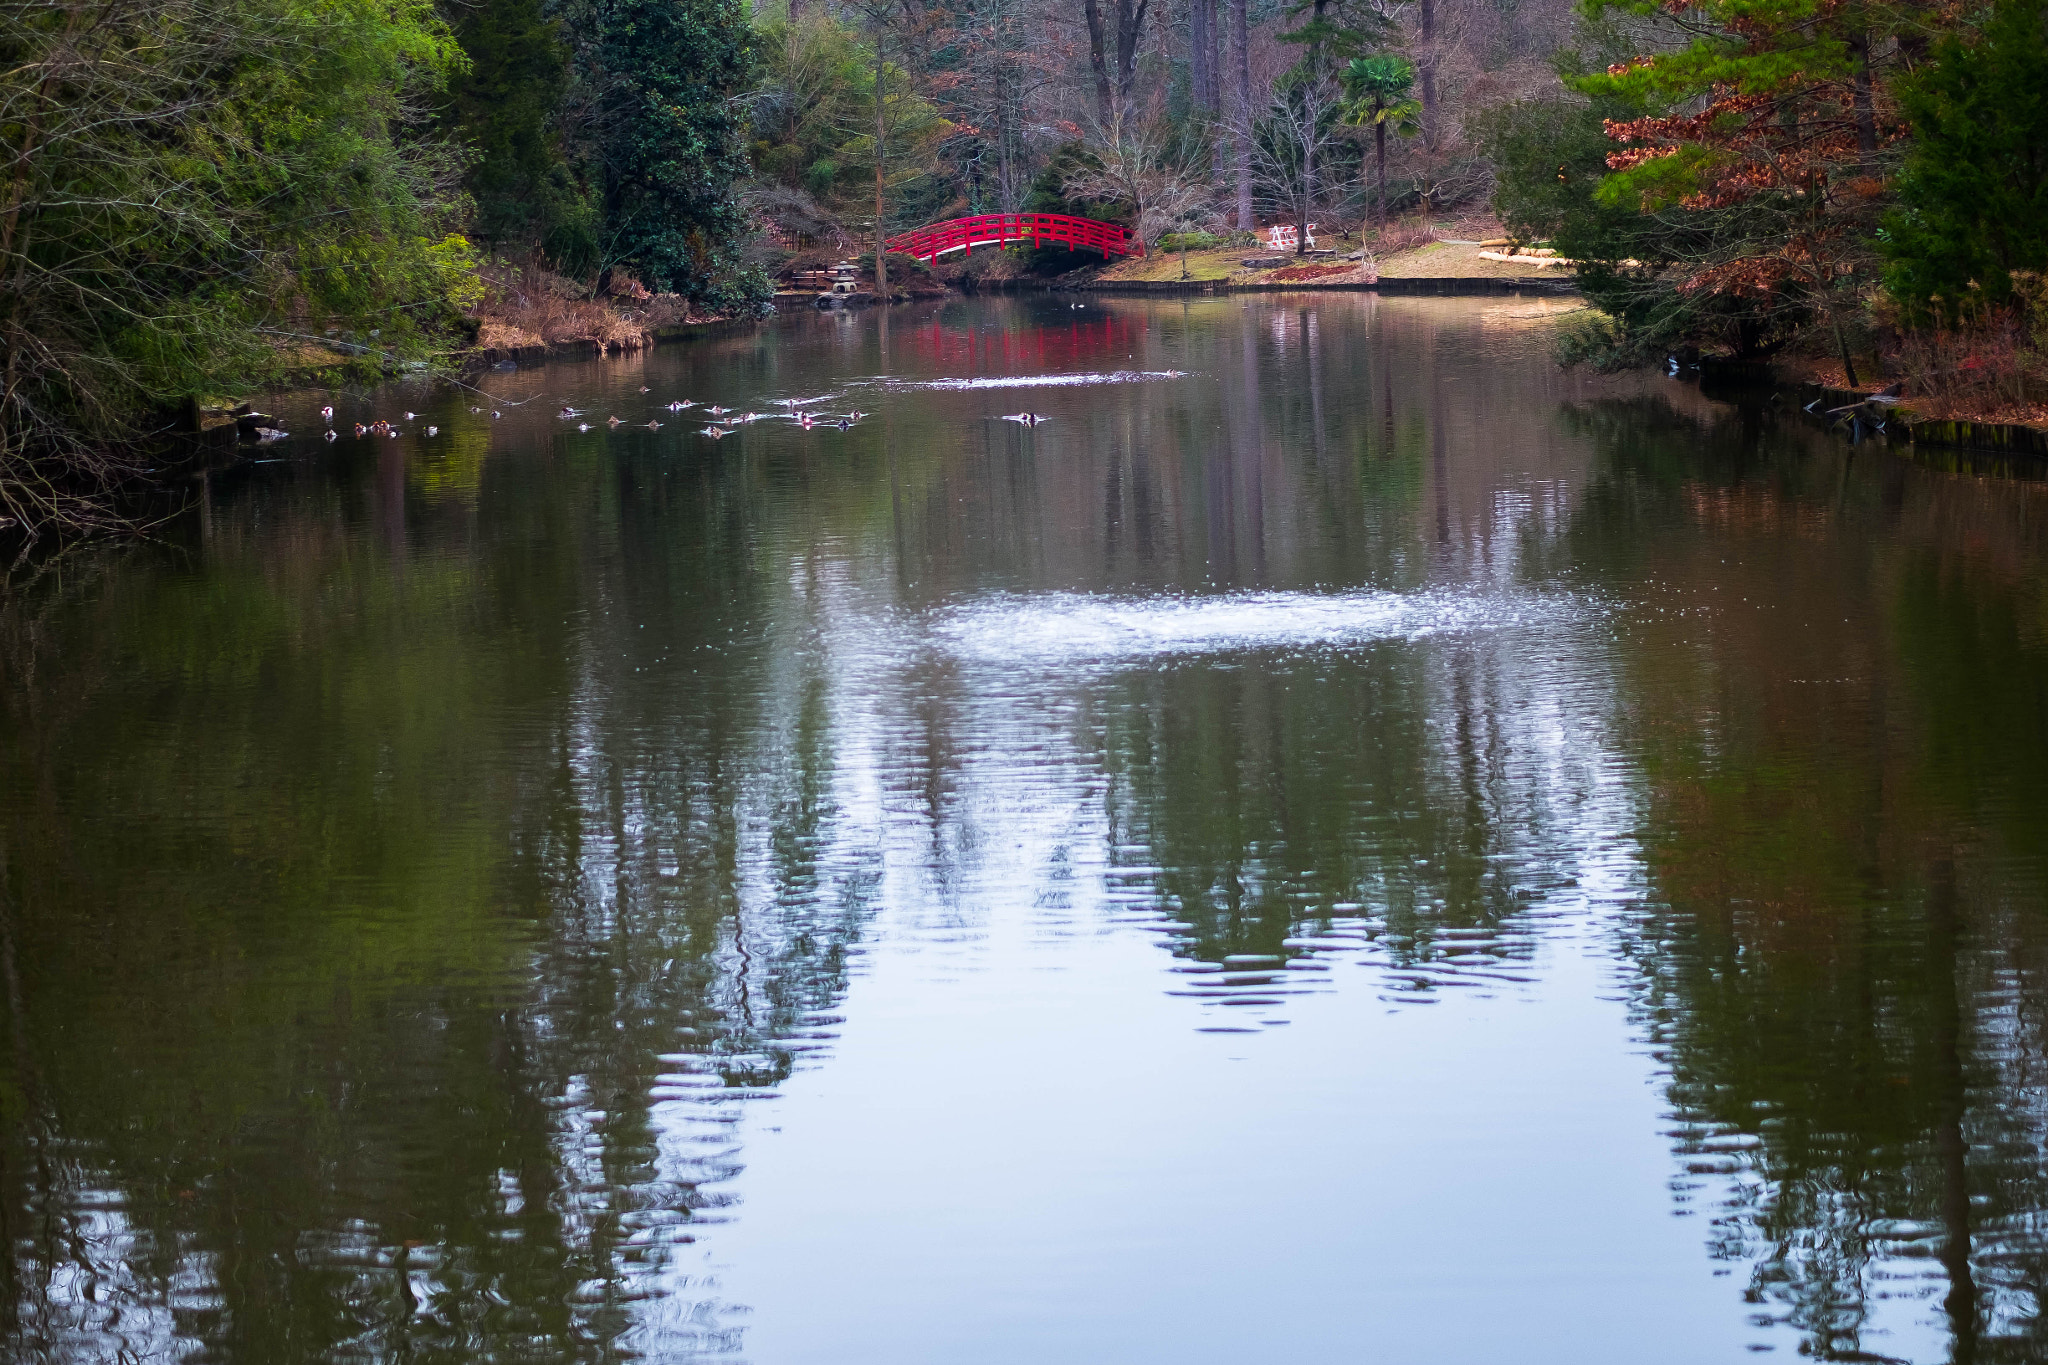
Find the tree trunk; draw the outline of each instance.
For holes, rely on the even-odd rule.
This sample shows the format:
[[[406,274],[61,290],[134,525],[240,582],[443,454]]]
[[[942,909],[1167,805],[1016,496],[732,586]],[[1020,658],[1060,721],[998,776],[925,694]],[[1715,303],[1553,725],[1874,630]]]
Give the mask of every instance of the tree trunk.
[[[1208,11],[1208,47],[1202,48],[1202,59],[1208,62],[1208,112],[1221,119],[1223,114],[1223,11],[1217,8],[1217,0],[1198,0],[1203,9]]]
[[[1422,49],[1419,54],[1420,96],[1423,109],[1422,120],[1425,146],[1433,153],[1438,146],[1437,104],[1434,0],[1420,0],[1420,32]]]
[[[1084,0],[1084,12],[1090,39],[1090,65],[1094,78],[1098,107],[1098,118],[1106,127],[1112,122],[1111,105],[1112,99],[1103,18],[1098,0]]]
[[[1197,111],[1213,112],[1213,42],[1210,32],[1213,0],[1190,0],[1190,90],[1192,104]]]
[[[1116,86],[1119,99],[1124,106],[1129,106],[1136,79],[1136,60],[1144,20],[1151,0],[1139,0],[1134,9],[1129,0],[1117,0],[1117,13]]]
[[[1235,128],[1234,133],[1236,196],[1239,230],[1249,231],[1255,228],[1252,194],[1250,139],[1252,120],[1248,41],[1248,0],[1230,0],[1232,52],[1231,57]]]
[[[1312,208],[1313,186],[1313,141],[1315,134],[1314,115],[1316,111],[1314,100],[1304,98],[1301,114],[1303,120],[1296,125],[1301,134],[1304,159],[1303,178],[1296,198],[1294,219],[1297,230],[1297,257],[1305,256],[1309,246],[1308,218]]]
[[[1319,131],[1315,117],[1320,111],[1312,100],[1308,111],[1311,116],[1304,141],[1303,193],[1304,205],[1298,243],[1299,253],[1307,251],[1307,215],[1312,209],[1316,186],[1316,142]],[[1323,77],[1322,44],[1319,37],[1309,45],[1309,61],[1311,81],[1319,84]],[[1328,0],[1314,0],[1312,21],[1320,32]]]
[[[1385,160],[1385,123],[1375,124],[1376,154],[1378,190],[1378,219],[1380,227],[1384,230],[1387,222],[1388,211],[1387,204],[1387,186]]]
[[[876,125],[875,142],[875,221],[876,289],[879,303],[886,307],[889,297],[886,268],[884,197],[885,173],[884,160],[885,156],[884,81],[885,74],[882,30],[878,24],[875,35],[876,53],[875,67],[876,83],[875,110]]]
[[[1854,35],[1848,44],[1858,60],[1853,79],[1852,96],[1859,151],[1866,164],[1874,157],[1877,150],[1877,137],[1875,129],[1869,35],[1866,31]]]

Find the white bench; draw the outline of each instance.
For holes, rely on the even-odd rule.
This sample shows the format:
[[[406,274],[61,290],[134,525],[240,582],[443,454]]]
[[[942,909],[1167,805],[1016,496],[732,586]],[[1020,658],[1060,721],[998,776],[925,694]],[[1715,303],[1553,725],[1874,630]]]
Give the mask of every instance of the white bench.
[[[1267,249],[1277,251],[1294,251],[1299,245],[1296,226],[1292,224],[1275,224],[1265,231],[1265,244]],[[1312,249],[1317,245],[1315,235],[1316,223],[1307,223],[1307,246]]]

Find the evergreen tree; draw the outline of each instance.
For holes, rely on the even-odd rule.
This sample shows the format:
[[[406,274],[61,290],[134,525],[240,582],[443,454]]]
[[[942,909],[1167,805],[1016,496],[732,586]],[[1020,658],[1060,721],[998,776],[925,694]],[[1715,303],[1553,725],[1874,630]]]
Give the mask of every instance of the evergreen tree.
[[[1934,63],[1901,83],[1900,102],[1915,138],[1899,180],[1899,205],[1886,219],[1884,237],[1887,289],[1911,312],[1925,312],[1936,297],[1953,307],[1975,288],[1994,303],[2012,295],[2012,271],[2048,269],[2048,29],[2043,0],[2003,0],[1974,44],[1953,36],[1937,46]]]
[[[1673,229],[1652,258],[1645,285],[1675,294],[1667,322],[1692,314],[1701,330],[1688,340],[1729,340],[1739,355],[1768,351],[1816,322],[1828,329],[1852,384],[1857,381],[1848,333],[1878,272],[1873,243],[1898,130],[1885,116],[1882,88],[1892,71],[1953,13],[1918,4],[1839,4],[1832,0],[1701,0],[1686,11],[1682,45],[1643,52],[1568,82],[1582,93],[1641,111],[1606,125],[1615,146],[1595,195],[1604,203],[1656,216]],[[1657,0],[1591,0],[1591,12],[1646,17],[1664,12]]]
[[[491,248],[542,245],[558,264],[573,271],[587,269],[595,259],[595,207],[563,154],[561,133],[562,107],[570,76],[570,55],[556,21],[543,13],[541,0],[493,0],[457,14],[456,34],[472,66],[451,84],[450,116],[459,136],[469,143],[476,157],[465,182],[475,203],[474,236]]]
[[[770,291],[761,272],[744,268],[734,248],[746,222],[735,195],[736,183],[748,174],[738,99],[751,87],[755,58],[746,14],[734,0],[612,0],[602,8],[600,115],[607,261],[632,266],[650,287],[721,305],[760,300]]]
[[[1286,6],[1286,16],[1302,21],[1294,28],[1277,34],[1278,40],[1307,46],[1304,60],[1311,71],[1321,72],[1326,60],[1344,62],[1376,52],[1393,35],[1394,21],[1385,9],[1356,0],[1295,0]]]

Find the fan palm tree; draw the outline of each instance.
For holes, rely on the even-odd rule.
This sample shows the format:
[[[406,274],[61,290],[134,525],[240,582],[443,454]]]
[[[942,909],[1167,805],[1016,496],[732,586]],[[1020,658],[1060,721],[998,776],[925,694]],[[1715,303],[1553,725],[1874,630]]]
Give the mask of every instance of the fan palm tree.
[[[1409,95],[1415,81],[1415,69],[1406,59],[1390,54],[1377,54],[1351,60],[1340,77],[1347,97],[1342,121],[1353,126],[1372,127],[1375,136],[1378,188],[1378,221],[1383,228],[1387,220],[1386,139],[1390,127],[1397,136],[1409,136],[1420,131],[1421,104]]]

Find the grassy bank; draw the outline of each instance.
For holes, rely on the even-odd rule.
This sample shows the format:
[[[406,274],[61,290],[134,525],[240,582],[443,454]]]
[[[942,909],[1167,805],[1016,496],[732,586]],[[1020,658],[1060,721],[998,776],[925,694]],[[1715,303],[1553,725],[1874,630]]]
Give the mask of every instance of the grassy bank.
[[[1316,258],[1244,244],[1181,252],[1156,250],[1142,258],[1127,258],[1104,267],[1092,277],[1103,283],[1208,282],[1244,285],[1287,282],[1309,288],[1368,283],[1376,279],[1509,279],[1555,277],[1559,271],[1527,260],[1495,260],[1480,254],[1501,239],[1502,228],[1490,217],[1433,222],[1414,217],[1392,221],[1384,230],[1369,225],[1320,234],[1317,246],[1335,254]],[[1246,259],[1275,262],[1247,268]]]

